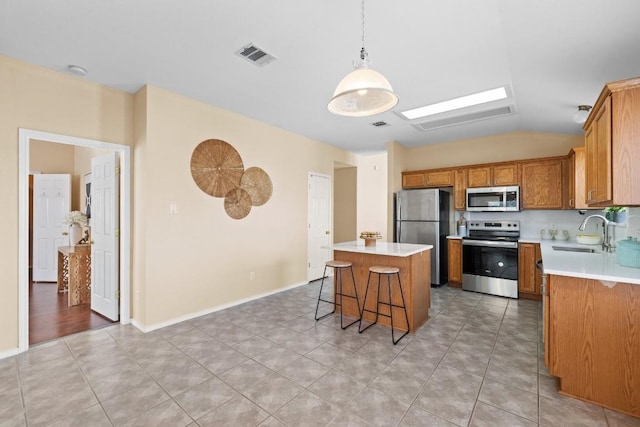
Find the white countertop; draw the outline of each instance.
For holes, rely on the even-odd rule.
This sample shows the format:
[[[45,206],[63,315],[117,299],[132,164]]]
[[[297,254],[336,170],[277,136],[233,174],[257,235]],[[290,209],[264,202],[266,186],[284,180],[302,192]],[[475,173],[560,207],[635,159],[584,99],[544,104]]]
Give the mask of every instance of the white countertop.
[[[640,285],[640,269],[621,266],[616,263],[616,253],[602,253],[600,245],[582,245],[573,241],[541,240],[541,250],[544,268],[544,272],[548,274],[591,279],[614,282],[622,282]],[[591,248],[596,249],[597,253],[588,253],[561,251],[554,250],[551,246],[567,246]]]
[[[426,245],[402,243],[396,243],[377,241],[375,246],[365,246],[364,240],[359,240],[357,241],[353,241],[333,244],[329,249],[334,250],[369,254],[378,255],[383,255],[401,257],[407,257],[433,248],[433,245]]]

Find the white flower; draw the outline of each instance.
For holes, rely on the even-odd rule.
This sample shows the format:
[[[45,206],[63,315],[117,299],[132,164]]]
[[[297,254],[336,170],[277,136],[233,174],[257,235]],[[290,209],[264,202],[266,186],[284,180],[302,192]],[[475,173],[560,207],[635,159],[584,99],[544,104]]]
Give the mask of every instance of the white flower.
[[[72,211],[64,218],[63,222],[68,225],[77,224],[82,226],[86,226],[87,224],[87,216],[83,213],[79,211]]]

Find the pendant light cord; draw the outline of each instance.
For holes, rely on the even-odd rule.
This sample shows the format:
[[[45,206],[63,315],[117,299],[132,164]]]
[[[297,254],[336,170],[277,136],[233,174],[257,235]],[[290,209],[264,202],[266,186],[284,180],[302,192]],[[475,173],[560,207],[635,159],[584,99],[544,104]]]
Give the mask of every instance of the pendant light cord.
[[[362,32],[362,46],[361,50],[360,57],[363,62],[365,62],[368,55],[365,49],[365,1],[363,0],[361,2],[361,10]]]

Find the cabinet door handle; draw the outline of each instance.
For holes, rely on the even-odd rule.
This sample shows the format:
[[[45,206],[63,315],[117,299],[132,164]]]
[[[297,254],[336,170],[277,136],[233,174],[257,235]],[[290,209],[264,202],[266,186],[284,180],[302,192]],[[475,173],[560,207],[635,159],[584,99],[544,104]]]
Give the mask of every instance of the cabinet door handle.
[[[594,202],[591,195],[593,191],[594,192],[596,191],[592,189],[588,191],[587,199],[589,199],[586,201],[590,202]]]
[[[569,202],[569,206],[574,207],[574,199],[570,199]]]

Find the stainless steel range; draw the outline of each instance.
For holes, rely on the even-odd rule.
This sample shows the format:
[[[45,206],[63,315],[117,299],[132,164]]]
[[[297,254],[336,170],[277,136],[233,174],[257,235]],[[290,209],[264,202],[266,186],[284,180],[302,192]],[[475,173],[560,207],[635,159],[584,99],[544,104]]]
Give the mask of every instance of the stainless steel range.
[[[463,238],[463,275],[462,288],[466,290],[513,298],[518,298],[518,240],[520,233],[520,221],[487,221],[471,220],[468,225],[468,236]]]

